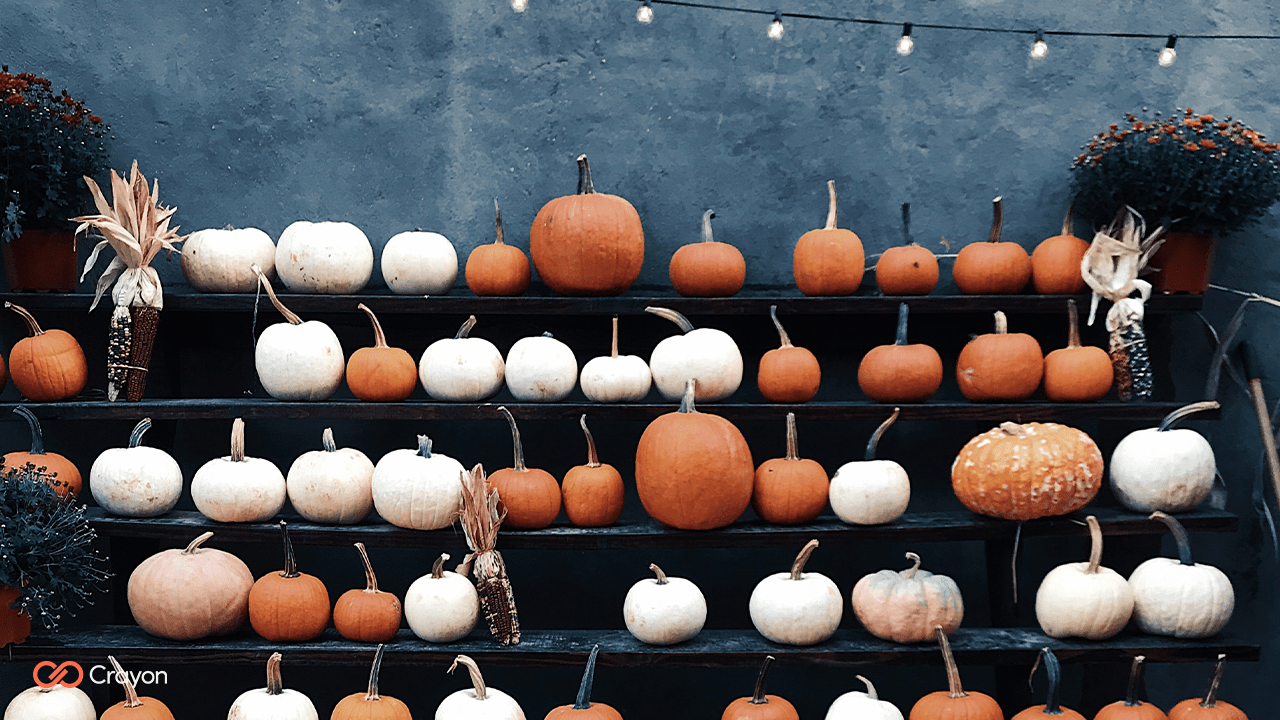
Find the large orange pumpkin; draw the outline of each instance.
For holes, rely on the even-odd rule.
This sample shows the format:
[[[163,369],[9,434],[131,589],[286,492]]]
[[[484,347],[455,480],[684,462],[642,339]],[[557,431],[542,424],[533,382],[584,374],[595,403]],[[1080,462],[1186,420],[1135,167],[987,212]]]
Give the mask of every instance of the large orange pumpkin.
[[[27,408],[20,405],[14,407],[13,412],[23,418],[29,426],[31,435],[30,451],[16,451],[5,454],[0,461],[4,466],[20,468],[30,463],[38,469],[44,467],[46,473],[52,476],[51,484],[61,497],[78,497],[82,487],[82,476],[77,467],[68,459],[60,454],[47,452],[44,445],[42,431],[36,416]]]
[[[735,295],[742,287],[745,281],[746,265],[742,253],[734,246],[714,240],[710,220],[716,217],[714,211],[706,210],[702,219],[702,241],[680,247],[673,255],[669,265],[669,274],[672,285],[680,295],[688,297],[729,297]]]
[[[785,525],[809,523],[818,516],[826,505],[830,483],[824,468],[817,461],[799,458],[795,414],[789,412],[786,417],[786,457],[767,460],[756,469],[752,506],[756,513],[767,522]]]
[[[402,615],[402,604],[394,593],[383,591],[378,588],[376,576],[364,544],[358,541],[355,546],[361,557],[366,577],[366,588],[347,590],[336,602],[333,609],[333,626],[343,638],[359,642],[388,642],[394,639],[400,627]]]
[[[496,471],[488,476],[489,483],[498,493],[506,513],[505,526],[514,529],[535,530],[547,527],[555,520],[561,510],[562,496],[561,489],[555,478],[547,471],[526,466],[521,438],[514,418],[506,407],[497,408],[509,422],[513,441],[513,467]]]
[[[940,625],[935,631],[943,656],[950,690],[930,693],[917,701],[910,712],[908,720],[1004,720],[1004,714],[996,701],[988,695],[978,692],[967,692],[963,689],[959,673],[946,636]]]
[[[1137,696],[1138,683],[1141,677],[1145,656],[1139,655],[1134,657],[1131,667],[1131,671],[1125,700],[1115,702],[1103,707],[1095,716],[1094,720],[1169,720],[1164,712],[1151,703],[1139,700]]]
[[[590,702],[597,656],[599,652],[599,646],[595,645],[590,652],[577,695],[574,704],[560,706],[553,709],[546,715],[545,720],[623,720],[621,714],[615,709],[607,704]]]
[[[934,253],[911,240],[909,228],[909,203],[902,203],[904,245],[889,248],[882,252],[875,268],[877,286],[885,296],[927,295],[936,287],[940,274],[938,261]]]
[[[594,439],[586,423],[586,414],[580,417],[580,425],[586,438],[588,449],[588,460],[586,464],[573,467],[566,473],[562,485],[562,497],[565,510],[570,522],[577,527],[604,527],[615,523],[622,514],[625,492],[623,480],[616,468],[599,460]]]
[[[1095,401],[1106,395],[1112,385],[1114,373],[1110,355],[1098,346],[1081,346],[1078,323],[1078,310],[1074,300],[1068,300],[1068,347],[1052,351],[1044,358],[1044,388],[1047,399],[1054,402]]]
[[[272,642],[303,642],[315,639],[328,627],[331,617],[329,595],[322,581],[316,577],[298,572],[292,543],[288,535],[286,521],[280,520],[284,549],[284,567],[282,571],[268,573],[257,580],[250,590],[248,604],[250,624],[259,635]]]
[[[759,672],[753,695],[736,699],[728,705],[722,715],[721,720],[799,720],[798,712],[790,702],[779,696],[766,694],[765,690],[768,673],[776,658],[770,655],[765,658]]]
[[[132,681],[117,660],[108,654],[108,660],[113,670],[115,680],[123,686],[126,699],[103,711],[100,720],[174,720],[173,714],[163,702],[151,697],[138,695]]]
[[[1219,654],[1217,664],[1208,689],[1203,699],[1191,698],[1181,701],[1171,709],[1168,715],[1169,720],[1248,720],[1247,715],[1238,708],[1226,702],[1217,699],[1217,693],[1225,668],[1226,654]]]
[[[818,391],[821,380],[821,370],[819,362],[812,352],[805,348],[793,346],[786,331],[777,317],[777,306],[770,306],[770,315],[780,337],[780,347],[768,351],[762,356],[757,376],[758,389],[768,401],[783,403],[803,403],[812,399]]]
[[[1032,276],[1032,265],[1030,257],[1021,245],[1011,242],[1001,242],[1002,224],[1002,199],[998,196],[993,202],[993,222],[988,241],[970,244],[961,249],[956,258],[953,267],[953,278],[961,293],[971,295],[1000,295],[1021,293]]]
[[[900,302],[895,344],[875,347],[864,356],[858,368],[858,383],[865,395],[878,402],[891,403],[924,402],[933,396],[940,387],[943,377],[942,359],[934,348],[926,344],[907,344],[908,305]]]
[[[1061,234],[1042,241],[1033,252],[1031,257],[1033,286],[1038,294],[1078,294],[1085,286],[1081,270],[1082,261],[1090,246],[1089,242],[1073,235],[1072,207],[1069,207],[1063,221]]]
[[[1011,720],[1050,720],[1054,719],[1069,720],[1087,720],[1077,711],[1063,707],[1059,703],[1059,692],[1061,677],[1061,671],[1059,663],[1052,651],[1045,646],[1037,658],[1036,665],[1043,659],[1048,677],[1046,703],[1030,707],[1016,714]],[[1036,667],[1033,667],[1032,672],[1034,674]]]
[[[793,272],[798,289],[806,296],[843,296],[855,294],[863,279],[865,258],[863,246],[859,237],[851,231],[837,228],[837,198],[834,181],[828,181],[829,199],[828,216],[824,227],[806,232],[798,241],[793,253]]]
[[[580,155],[577,160],[579,168],[578,194],[551,199],[538,213],[530,230],[530,249],[534,265],[544,283],[555,292],[579,296],[616,296],[627,290],[638,277],[644,259],[644,234],[640,218],[634,207],[622,197],[595,192],[586,155]]]
[[[405,703],[395,698],[380,694],[378,684],[381,665],[386,645],[379,644],[377,648],[373,661],[366,692],[358,692],[347,696],[337,703],[329,720],[412,720],[411,712]]]
[[[1003,312],[997,311],[995,315],[995,332],[978,336],[965,345],[959,356],[957,366],[957,382],[963,395],[971,401],[1021,401],[1030,398],[1039,387],[1044,373],[1044,361],[1042,351],[1038,343],[1032,336],[1022,333],[1008,334],[1007,320]]]
[[[698,412],[694,404],[695,380],[689,379],[678,411],[662,415],[648,425],[638,443],[635,466],[636,485],[642,505],[652,517],[665,525],[686,530],[716,529],[731,524],[744,512],[751,500],[754,482],[754,466],[750,449],[740,431],[730,422],[720,416]]]
[[[27,324],[30,335],[14,345],[9,358],[9,374],[20,393],[32,402],[52,402],[74,397],[84,389],[88,375],[86,358],[80,344],[64,330],[43,330],[32,315],[21,307],[6,301],[5,306],[21,316]]]
[[[348,386],[355,398],[368,402],[399,402],[407,398],[414,390],[418,381],[418,366],[405,349],[388,346],[382,327],[374,313],[362,302],[357,307],[367,314],[372,324],[375,343],[373,347],[363,347],[356,350],[348,361],[345,375]]]
[[[953,488],[959,500],[973,512],[1006,520],[1023,520],[1068,514],[1084,507],[1096,496],[1103,478],[1103,457],[1098,447],[1086,433],[1077,429],[1053,423],[1018,424],[1007,421],[998,427],[974,437],[960,451],[951,469]]]
[[[495,243],[477,246],[468,257],[464,272],[467,286],[476,296],[517,296],[524,293],[531,281],[531,270],[528,258],[519,248],[505,243],[501,211],[495,197]]]

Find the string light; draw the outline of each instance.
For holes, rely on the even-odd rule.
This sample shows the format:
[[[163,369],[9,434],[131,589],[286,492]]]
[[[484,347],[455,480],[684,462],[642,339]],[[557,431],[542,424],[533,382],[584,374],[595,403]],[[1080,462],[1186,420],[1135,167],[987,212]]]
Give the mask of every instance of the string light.
[[[770,24],[767,31],[767,36],[771,39],[781,41],[785,32],[780,12],[775,11],[773,20]]]
[[[903,33],[896,46],[896,50],[899,55],[906,56],[912,53],[914,48],[914,43],[911,37],[913,23],[904,23],[902,28]]]
[[[528,6],[528,0],[511,0],[510,3],[512,9],[518,13],[524,13]]]
[[[1042,30],[1036,30],[1036,38],[1031,48],[1030,53],[1031,57],[1036,58],[1043,58],[1047,55],[1048,47],[1044,38],[1044,34]]]
[[[651,6],[648,0],[645,0],[641,6],[637,11],[636,16],[637,21],[643,24],[648,24],[652,22],[654,14]]]
[[[1177,35],[1169,35],[1166,46],[1160,52],[1158,59],[1158,64],[1163,67],[1169,67],[1175,62],[1177,54],[1175,49],[1175,45],[1177,40]]]

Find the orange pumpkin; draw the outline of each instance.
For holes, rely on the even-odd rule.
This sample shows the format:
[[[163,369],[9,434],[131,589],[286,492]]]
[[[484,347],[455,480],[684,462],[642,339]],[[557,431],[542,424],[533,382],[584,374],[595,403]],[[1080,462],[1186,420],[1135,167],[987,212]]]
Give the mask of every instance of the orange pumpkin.
[[[586,423],[586,414],[580,417],[580,425],[586,438],[588,450],[588,460],[586,464],[573,467],[565,475],[562,488],[563,505],[570,522],[577,527],[603,527],[611,525],[618,520],[622,512],[625,493],[623,479],[615,467],[600,462],[593,437]]]
[[[375,653],[366,692],[348,695],[338,702],[331,714],[330,720],[412,720],[412,715],[407,705],[398,699],[379,693],[378,682],[385,645],[379,644]]]
[[[669,265],[669,274],[672,285],[682,297],[731,297],[741,290],[745,280],[746,266],[742,253],[730,244],[714,241],[710,220],[716,217],[714,211],[706,210],[702,219],[702,242],[681,246],[673,255]]]
[[[1038,294],[1076,294],[1081,292],[1085,286],[1080,266],[1091,243],[1073,235],[1072,207],[1069,207],[1063,221],[1061,234],[1042,241],[1033,252],[1031,258],[1033,286]]]
[[[495,197],[495,228],[496,238],[494,243],[477,246],[468,257],[464,272],[467,286],[476,296],[519,296],[528,289],[531,279],[531,271],[528,258],[519,248],[505,244],[501,212]]]
[[[793,346],[786,331],[777,317],[777,305],[770,306],[770,315],[780,337],[780,347],[768,351],[762,356],[757,376],[758,387],[762,395],[769,401],[784,403],[803,403],[812,399],[819,389],[821,378],[821,369],[818,361],[812,352],[805,348]]]
[[[1022,333],[1008,334],[1007,319],[1003,312],[997,311],[995,315],[995,332],[978,336],[965,345],[959,356],[957,366],[957,382],[963,395],[971,401],[1022,401],[1031,397],[1039,387],[1044,373],[1044,361],[1042,351],[1038,343],[1032,336]]]
[[[751,500],[754,483],[754,466],[749,446],[739,430],[731,422],[719,416],[697,412],[694,402],[696,380],[689,379],[679,410],[656,418],[644,431],[637,446],[635,468],[636,485],[643,507],[657,521],[677,529],[692,530],[716,529],[731,524],[745,511]]]
[[[1102,708],[1095,716],[1094,720],[1168,720],[1168,716],[1153,704],[1139,700],[1137,696],[1137,688],[1142,673],[1145,657],[1140,655],[1134,657],[1131,667],[1131,671],[1125,700],[1112,703]]]
[[[1054,402],[1074,402],[1098,400],[1107,394],[1113,382],[1114,372],[1110,356],[1103,348],[1081,345],[1078,324],[1078,310],[1074,300],[1068,300],[1068,347],[1052,351],[1044,360],[1044,388],[1047,399]]]
[[[909,229],[909,203],[902,203],[904,245],[889,248],[882,252],[875,268],[877,286],[885,296],[928,295],[936,287],[940,274],[938,261],[934,253],[911,240]]]
[[[520,435],[514,418],[506,407],[497,408],[509,422],[513,440],[513,467],[495,471],[487,477],[490,484],[498,493],[506,512],[505,526],[514,529],[535,530],[547,527],[555,520],[561,510],[562,496],[561,489],[555,478],[547,471],[526,466]]]
[[[556,293],[580,296],[616,296],[627,290],[638,277],[644,259],[644,234],[640,218],[634,207],[622,197],[595,192],[586,155],[577,157],[579,181],[577,194],[556,198],[544,205],[535,218],[530,233],[530,249],[534,265],[544,283]]]
[[[31,435],[30,451],[18,451],[7,453],[0,460],[6,467],[22,467],[30,463],[38,469],[43,467],[52,478],[51,484],[61,497],[78,497],[82,488],[82,476],[77,467],[67,458],[57,453],[48,453],[45,448],[41,428],[35,415],[26,407],[19,405],[14,407],[13,412],[23,418],[29,426]]]
[[[936,691],[923,697],[914,704],[907,720],[1004,720],[1004,714],[996,701],[988,695],[978,692],[967,692],[963,689],[959,673],[946,636],[940,626],[934,629],[942,652],[949,685],[949,691]]]
[[[1030,257],[1021,245],[1011,242],[1001,242],[1002,222],[1002,199],[998,196],[993,202],[993,222],[988,241],[984,243],[971,243],[960,250],[953,265],[953,278],[961,293],[971,295],[999,295],[1020,293],[1027,286],[1032,274],[1032,265]]]
[[[1053,718],[1064,720],[1087,720],[1080,713],[1068,708],[1061,707],[1059,703],[1059,693],[1061,669],[1058,660],[1048,647],[1042,649],[1032,669],[1033,676],[1043,657],[1048,679],[1046,703],[1030,707],[1016,714],[1011,720],[1046,720]]]
[[[343,638],[359,642],[388,642],[394,639],[400,627],[402,615],[402,604],[395,594],[379,590],[376,577],[364,543],[356,542],[355,546],[362,560],[366,577],[366,589],[349,589],[336,602],[333,609],[333,626]]]
[[[834,181],[828,181],[829,199],[828,216],[824,227],[806,232],[798,241],[793,253],[793,271],[797,287],[805,296],[842,296],[853,295],[859,287],[863,278],[865,258],[862,242],[856,234],[849,230],[837,228],[837,198]]]
[[[798,454],[795,413],[788,413],[786,417],[786,457],[767,460],[756,469],[752,502],[753,510],[765,521],[776,524],[789,525],[809,523],[819,515],[827,503],[830,482],[824,468],[814,460],[800,458]]]
[[[577,695],[575,703],[554,708],[546,716],[545,720],[623,720],[621,714],[611,706],[601,703],[593,703],[590,699],[599,647],[595,645],[590,652]]]
[[[10,606],[19,599],[19,589],[0,584],[0,648],[12,644],[22,644],[30,636],[31,628],[31,617],[25,610],[15,609]]]
[[[951,469],[953,489],[959,500],[973,512],[1006,520],[1023,520],[1068,514],[1084,507],[1096,496],[1103,478],[1103,459],[1099,448],[1087,434],[1077,429],[1053,423],[1018,424],[1008,422],[973,438],[960,451]]]
[[[877,402],[890,403],[924,402],[932,397],[940,387],[943,377],[942,361],[936,350],[927,344],[907,344],[908,305],[900,302],[895,344],[875,347],[864,356],[858,368],[858,383],[864,394]]]
[[[8,375],[7,366],[2,355],[0,355],[0,393],[4,390],[8,380]]]
[[[415,389],[418,379],[418,365],[406,350],[399,348],[389,347],[380,323],[372,311],[361,302],[357,307],[367,314],[373,326],[375,343],[373,347],[360,348],[353,353],[347,364],[346,379],[351,392],[357,399],[368,402],[397,402],[405,400]]]
[[[798,712],[790,702],[779,696],[765,694],[765,688],[767,675],[775,659],[772,655],[766,656],[759,672],[753,695],[736,699],[728,705],[722,715],[721,720],[799,720]]]
[[[1220,654],[1208,689],[1203,699],[1193,698],[1181,701],[1171,709],[1168,715],[1169,720],[1248,720],[1247,715],[1238,708],[1226,702],[1217,699],[1217,692],[1225,669],[1226,655]]]
[[[285,521],[280,520],[284,549],[284,567],[282,571],[268,573],[257,580],[250,589],[248,604],[250,624],[261,637],[273,642],[303,642],[315,639],[327,628],[331,617],[328,591],[322,581],[316,577],[298,572],[294,552]]]
[[[6,301],[5,306],[20,315],[26,322],[30,335],[14,345],[9,356],[9,373],[20,394],[34,402],[52,402],[74,397],[84,389],[88,379],[87,363],[81,346],[70,334],[62,330],[43,330],[32,315],[21,307]]]
[[[103,712],[99,720],[174,720],[173,714],[164,703],[154,698],[138,695],[133,684],[119,662],[112,656],[108,655],[108,660],[113,669],[115,679],[123,686],[125,693],[125,700],[114,705]]]

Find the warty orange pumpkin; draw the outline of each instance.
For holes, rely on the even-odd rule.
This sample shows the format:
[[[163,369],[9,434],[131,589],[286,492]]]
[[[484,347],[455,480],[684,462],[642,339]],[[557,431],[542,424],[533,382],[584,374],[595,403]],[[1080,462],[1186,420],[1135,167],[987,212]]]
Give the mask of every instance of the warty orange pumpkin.
[[[316,577],[298,572],[293,546],[288,534],[286,521],[280,520],[284,551],[284,567],[282,571],[268,573],[257,580],[250,589],[248,605],[250,624],[259,635],[272,642],[303,642],[315,639],[328,627],[331,617],[329,595],[322,581]]]
[[[859,237],[851,231],[837,228],[837,197],[834,180],[828,180],[829,202],[827,219],[823,228],[809,231],[800,237],[793,252],[793,272],[798,289],[806,296],[845,296],[854,294],[860,285],[864,274],[865,255],[863,245]]]
[[[138,695],[132,681],[117,660],[108,654],[108,660],[112,668],[115,679],[124,687],[125,699],[104,711],[99,720],[174,720],[173,714],[164,703],[154,698]]]
[[[987,242],[971,243],[960,250],[953,265],[953,278],[961,293],[969,295],[1003,295],[1021,293],[1030,280],[1032,273],[1032,262],[1025,249],[1017,243],[1001,241],[1003,221],[1002,198],[998,197],[993,200],[993,223]]]
[[[375,342],[373,347],[358,348],[348,361],[345,374],[348,387],[357,399],[368,402],[398,402],[408,398],[418,383],[418,365],[405,349],[388,346],[382,327],[374,313],[362,302],[357,307],[367,314],[372,324]]]
[[[366,692],[357,692],[343,698],[334,708],[329,720],[412,720],[412,715],[407,705],[398,699],[379,693],[379,675],[385,649],[385,644],[379,644],[374,656]]]
[[[771,402],[788,403],[803,403],[812,399],[818,391],[821,380],[821,369],[818,361],[812,352],[805,348],[793,346],[787,333],[777,316],[777,305],[771,305],[770,315],[780,337],[780,347],[768,351],[762,356],[757,376],[758,387],[762,395]]]
[[[957,382],[963,395],[971,401],[1022,401],[1031,397],[1040,386],[1044,371],[1043,353],[1038,342],[1032,336],[1022,333],[1008,333],[1007,319],[1003,312],[995,311],[995,332],[974,337],[962,350],[957,361]]]
[[[1217,699],[1217,693],[1225,668],[1226,654],[1219,654],[1213,675],[1208,689],[1203,699],[1192,698],[1181,701],[1171,709],[1168,715],[1169,720],[1248,720],[1247,715],[1234,705]]]
[[[593,437],[586,423],[586,413],[579,420],[587,442],[588,459],[586,464],[573,467],[566,473],[562,485],[563,506],[571,523],[579,527],[602,527],[611,525],[618,520],[622,512],[625,492],[623,480],[617,469],[611,465],[600,462]]]
[[[607,704],[590,702],[597,657],[599,652],[599,646],[595,645],[589,654],[575,702],[570,705],[565,705],[554,708],[547,715],[545,720],[623,720],[621,714],[615,709]]]
[[[498,408],[510,425],[513,444],[513,467],[494,471],[488,478],[489,484],[497,490],[506,514],[504,525],[510,528],[532,530],[545,528],[554,522],[560,511],[562,502],[561,488],[554,477],[547,471],[526,466],[520,434],[513,415],[505,406]]]
[[[1052,351],[1044,358],[1044,389],[1046,397],[1053,402],[1069,402],[1092,401],[1102,398],[1110,389],[1115,376],[1110,355],[1098,346],[1082,346],[1080,342],[1077,305],[1074,300],[1068,300],[1068,347]]]
[[[1148,702],[1143,701],[1138,698],[1138,685],[1142,675],[1145,657],[1139,654],[1133,658],[1125,700],[1115,702],[1103,707],[1095,716],[1094,720],[1168,720],[1168,716],[1156,706]]]
[[[1102,481],[1103,459],[1099,448],[1087,434],[1077,429],[1053,423],[1020,424],[1008,422],[973,438],[960,451],[951,469],[953,488],[959,500],[973,512],[1006,520],[1023,520],[1068,514],[1084,507],[1096,496]]]
[[[735,295],[742,287],[745,281],[746,265],[742,253],[732,245],[714,240],[710,221],[717,216],[709,209],[704,212],[702,219],[702,242],[681,246],[673,255],[669,265],[669,275],[672,285],[679,294],[686,297],[729,297]]]
[[[11,350],[9,361],[9,373],[19,392],[32,402],[52,402],[74,397],[84,389],[88,378],[87,364],[83,350],[73,336],[62,330],[43,330],[31,313],[21,307],[6,301],[5,306],[21,316],[28,326],[29,336],[17,342]]]
[[[1042,241],[1032,253],[1031,258],[1033,286],[1038,294],[1078,294],[1085,286],[1080,265],[1090,246],[1089,242],[1073,235],[1073,208],[1069,206],[1063,221],[1061,233]]]
[[[25,406],[19,405],[14,407],[13,412],[21,417],[29,426],[31,437],[30,449],[24,452],[16,451],[5,454],[0,460],[6,467],[20,468],[30,463],[38,469],[43,467],[51,477],[50,483],[60,496],[74,498],[80,494],[83,485],[81,473],[69,459],[59,454],[46,452],[41,428],[35,415]]]
[[[759,672],[754,692],[751,696],[739,698],[730,703],[722,714],[721,720],[799,720],[799,716],[794,706],[787,700],[777,695],[770,695],[765,692],[767,676],[776,658],[770,655],[765,657]]]
[[[859,364],[858,373],[858,383],[864,394],[876,401],[887,403],[924,402],[933,396],[940,387],[943,377],[942,359],[934,348],[926,344],[908,344],[908,305],[900,302],[895,344],[877,346],[867,353]]]
[[[336,602],[333,609],[333,626],[343,638],[359,642],[388,642],[395,638],[401,624],[402,608],[400,600],[392,593],[380,590],[364,543],[358,542],[354,544],[361,557],[366,577],[366,588],[347,590]]]
[[[477,246],[469,255],[464,270],[465,279],[469,289],[477,296],[517,296],[526,292],[531,280],[531,271],[528,258],[519,248],[505,243],[501,211],[495,197],[495,243]]]
[[[891,247],[882,252],[875,266],[876,283],[881,292],[887,296],[928,295],[936,287],[940,274],[938,260],[933,252],[915,243],[911,238],[909,229],[910,213],[910,203],[902,203],[902,212],[904,245]]]
[[[789,412],[786,417],[786,457],[767,460],[756,469],[752,505],[756,513],[767,522],[785,525],[809,523],[818,516],[826,505],[830,483],[824,468],[814,460],[799,458],[795,414]]]
[[[967,692],[963,689],[960,676],[946,635],[940,626],[934,629],[943,657],[949,685],[949,691],[938,691],[928,694],[917,701],[910,712],[908,720],[1004,720],[1004,714],[996,701],[986,694],[979,692]]]

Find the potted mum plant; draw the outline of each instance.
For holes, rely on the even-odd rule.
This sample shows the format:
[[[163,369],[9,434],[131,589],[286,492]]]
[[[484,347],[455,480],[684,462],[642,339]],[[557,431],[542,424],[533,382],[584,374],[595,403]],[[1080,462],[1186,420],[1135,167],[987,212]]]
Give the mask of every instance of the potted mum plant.
[[[1235,232],[1261,219],[1280,195],[1280,143],[1267,142],[1263,134],[1228,116],[1222,119],[1187,108],[1165,115],[1160,112],[1126,115],[1124,124],[1113,124],[1090,140],[1073,164],[1073,182],[1078,216],[1093,222],[1095,229],[1105,226],[1126,206],[1137,211],[1149,225],[1170,228],[1149,266],[1158,271],[1151,280],[1158,293],[1203,293],[1208,287],[1213,249],[1218,237]]]

